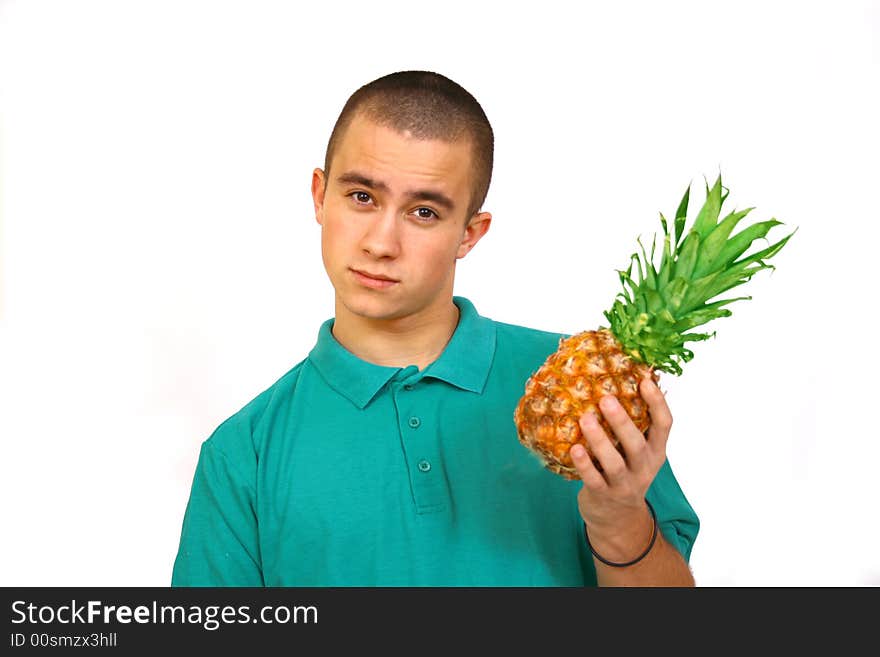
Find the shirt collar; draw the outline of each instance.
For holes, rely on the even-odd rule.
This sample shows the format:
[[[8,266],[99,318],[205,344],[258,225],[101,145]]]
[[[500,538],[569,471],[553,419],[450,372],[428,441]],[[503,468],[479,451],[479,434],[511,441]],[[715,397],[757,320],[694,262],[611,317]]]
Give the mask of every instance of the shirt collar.
[[[409,383],[415,383],[424,376],[441,380],[467,391],[482,393],[494,355],[495,347],[495,326],[492,321],[479,315],[471,302],[463,297],[452,297],[460,312],[459,322],[451,338],[438,359],[420,372],[416,372],[415,367],[402,368],[381,366],[362,360],[344,348],[332,335],[333,318],[326,320],[319,329],[317,342],[308,357],[330,387],[346,397],[359,408],[363,409],[392,378],[407,378]]]

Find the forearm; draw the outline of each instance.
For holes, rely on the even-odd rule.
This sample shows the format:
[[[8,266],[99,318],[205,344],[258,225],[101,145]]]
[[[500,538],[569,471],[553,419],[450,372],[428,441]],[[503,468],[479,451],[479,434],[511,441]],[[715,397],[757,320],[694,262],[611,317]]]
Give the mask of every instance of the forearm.
[[[695,585],[690,569],[679,551],[665,539],[657,524],[653,510],[647,504],[643,509],[625,520],[621,518],[613,524],[584,525],[585,537],[591,549],[597,577],[597,583],[601,586],[657,586],[690,587]]]
[[[686,562],[678,550],[665,540],[659,533],[649,553],[640,561],[630,566],[620,567],[609,566],[594,558],[598,586],[607,587],[651,587],[656,586],[679,587],[695,587],[694,578]]]

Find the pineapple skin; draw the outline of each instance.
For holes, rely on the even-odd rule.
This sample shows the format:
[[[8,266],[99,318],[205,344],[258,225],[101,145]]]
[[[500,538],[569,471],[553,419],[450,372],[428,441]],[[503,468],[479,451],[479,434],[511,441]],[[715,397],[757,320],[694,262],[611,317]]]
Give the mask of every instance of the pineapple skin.
[[[640,431],[646,432],[651,423],[647,402],[640,395],[639,382],[648,375],[656,384],[660,377],[654,369],[627,356],[619,342],[608,329],[585,331],[560,340],[559,347],[526,382],[524,395],[520,399],[514,412],[514,419],[520,443],[533,452],[545,468],[569,480],[580,479],[568,450],[577,442],[583,445],[600,471],[601,467],[591,451],[579,427],[579,417],[592,411],[619,452],[623,453],[623,448],[599,409],[599,401],[605,395],[614,395]]]

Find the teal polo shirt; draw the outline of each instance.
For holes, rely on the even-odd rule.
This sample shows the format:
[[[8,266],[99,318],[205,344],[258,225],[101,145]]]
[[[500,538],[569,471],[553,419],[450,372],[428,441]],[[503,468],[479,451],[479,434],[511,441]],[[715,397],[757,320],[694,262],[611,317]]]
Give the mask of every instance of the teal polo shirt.
[[[596,578],[575,496],[582,485],[549,472],[518,440],[512,415],[529,376],[556,350],[561,335],[493,321],[479,315],[467,298],[454,297],[461,319],[442,355],[426,369],[386,367],[365,362],[343,348],[332,335],[332,318],[321,325],[316,345],[302,361],[218,427],[202,445],[184,517],[179,549],[173,568],[172,586],[594,586]],[[664,536],[688,559],[700,523],[666,462],[648,492]]]

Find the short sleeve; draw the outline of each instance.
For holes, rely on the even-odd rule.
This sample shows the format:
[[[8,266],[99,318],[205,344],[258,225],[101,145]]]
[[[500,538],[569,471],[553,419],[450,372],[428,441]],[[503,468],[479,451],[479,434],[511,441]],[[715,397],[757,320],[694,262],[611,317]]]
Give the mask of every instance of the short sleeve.
[[[658,526],[665,539],[679,551],[687,562],[689,562],[691,551],[699,530],[699,519],[681,489],[667,460],[660,469],[646,496],[648,500],[654,508],[657,515]]]
[[[264,585],[261,568],[256,507],[255,482],[243,475],[243,471],[209,439],[202,445],[183,522],[178,553],[174,563],[171,583],[173,587],[196,586],[237,586],[260,587]]]

